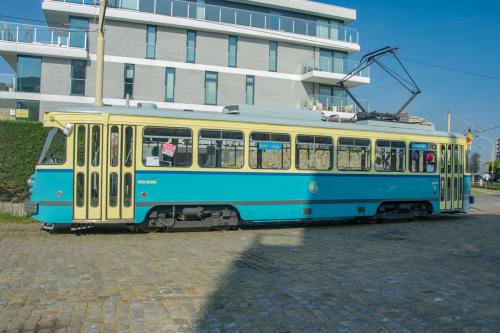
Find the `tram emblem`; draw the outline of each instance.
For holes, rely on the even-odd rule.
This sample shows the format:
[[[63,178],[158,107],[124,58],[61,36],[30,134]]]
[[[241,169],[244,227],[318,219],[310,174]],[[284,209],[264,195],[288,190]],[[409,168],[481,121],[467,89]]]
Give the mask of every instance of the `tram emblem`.
[[[312,181],[311,183],[310,181],[309,187],[309,191],[312,193],[317,193],[319,189],[319,187],[316,181]]]

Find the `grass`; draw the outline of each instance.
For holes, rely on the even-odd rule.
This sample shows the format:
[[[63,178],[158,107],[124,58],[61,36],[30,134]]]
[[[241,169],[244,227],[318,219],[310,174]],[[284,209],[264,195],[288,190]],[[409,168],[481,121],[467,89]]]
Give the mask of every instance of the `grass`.
[[[23,216],[15,216],[4,212],[0,212],[0,223],[26,223],[24,224],[31,223],[36,223],[36,221],[29,217]]]

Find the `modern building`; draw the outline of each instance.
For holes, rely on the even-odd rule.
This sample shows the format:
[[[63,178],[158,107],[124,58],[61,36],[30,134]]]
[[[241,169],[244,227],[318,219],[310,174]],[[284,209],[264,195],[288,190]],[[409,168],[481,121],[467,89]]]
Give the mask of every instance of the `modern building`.
[[[114,105],[135,105],[139,102],[154,103],[159,107],[195,110],[220,111],[224,105],[242,104],[342,111],[352,111],[356,108],[336,84],[357,64],[349,56],[360,51],[359,32],[347,26],[356,19],[356,10],[304,0],[108,0],[109,7],[106,12],[105,39],[104,103]],[[0,108],[30,109],[30,118],[37,118],[39,112],[70,104],[93,103],[95,94],[95,67],[98,23],[98,5],[95,0],[42,0],[42,7],[48,26],[38,26],[0,21],[0,54],[11,67],[15,74],[0,74]],[[369,72],[365,71],[347,81],[349,87],[370,83]]]

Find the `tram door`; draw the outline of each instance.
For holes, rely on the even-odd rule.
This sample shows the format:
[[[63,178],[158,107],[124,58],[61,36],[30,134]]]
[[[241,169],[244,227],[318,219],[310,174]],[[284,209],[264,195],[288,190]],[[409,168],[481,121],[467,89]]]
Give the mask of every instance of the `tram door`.
[[[441,210],[454,210],[462,208],[463,202],[463,165],[464,167],[463,158],[463,146],[451,144],[442,144],[440,149],[441,153],[440,176],[440,206]]]
[[[135,127],[123,125],[110,125],[108,129],[108,153],[106,173],[107,182],[106,201],[106,214],[108,220],[133,220],[134,216],[135,170]]]
[[[102,168],[103,126],[99,124],[78,124],[75,131],[74,164],[74,220],[102,220],[102,204],[101,200],[102,184]]]

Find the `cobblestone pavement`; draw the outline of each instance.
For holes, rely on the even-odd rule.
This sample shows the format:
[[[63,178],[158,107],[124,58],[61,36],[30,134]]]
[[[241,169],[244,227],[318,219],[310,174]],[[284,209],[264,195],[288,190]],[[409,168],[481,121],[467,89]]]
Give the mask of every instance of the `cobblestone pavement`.
[[[365,332],[500,332],[500,199],[482,193],[473,214],[412,222],[361,225],[349,224],[303,228],[255,229],[225,232],[134,234],[126,232],[103,232],[77,236],[73,234],[51,235],[41,230],[39,225],[0,224],[0,332],[118,332]]]

